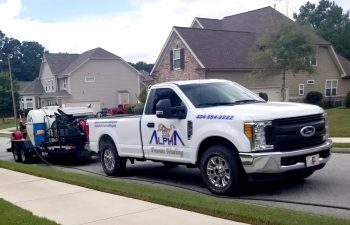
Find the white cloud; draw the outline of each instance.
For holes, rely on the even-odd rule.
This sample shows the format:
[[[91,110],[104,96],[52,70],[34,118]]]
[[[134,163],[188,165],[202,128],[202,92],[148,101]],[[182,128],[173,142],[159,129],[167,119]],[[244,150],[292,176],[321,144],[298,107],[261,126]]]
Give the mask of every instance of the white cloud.
[[[174,26],[189,26],[195,16],[221,19],[222,17],[263,7],[276,4],[276,9],[285,14],[285,2],[270,0],[261,1],[261,0],[185,0],[129,0],[133,7],[132,10],[117,14],[97,15],[92,13],[88,15],[78,15],[73,19],[69,21],[59,22],[43,22],[29,18],[22,19],[18,17],[23,10],[22,5],[20,0],[9,0],[4,3],[0,4],[0,28],[7,36],[16,38],[22,41],[27,40],[36,41],[40,43],[44,46],[51,52],[57,52],[80,53],[99,46],[124,58],[125,60],[135,62],[141,60],[148,62],[154,62],[158,55],[173,25]],[[297,0],[295,1],[289,1],[289,15],[291,16],[293,11],[297,11],[300,5],[305,4],[306,0]]]

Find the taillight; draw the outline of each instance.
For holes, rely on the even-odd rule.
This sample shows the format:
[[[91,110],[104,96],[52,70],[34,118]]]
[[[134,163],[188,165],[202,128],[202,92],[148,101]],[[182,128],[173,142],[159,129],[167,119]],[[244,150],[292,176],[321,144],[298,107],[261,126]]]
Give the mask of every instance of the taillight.
[[[89,141],[89,125],[87,121],[85,124],[85,133],[87,141],[88,143]]]

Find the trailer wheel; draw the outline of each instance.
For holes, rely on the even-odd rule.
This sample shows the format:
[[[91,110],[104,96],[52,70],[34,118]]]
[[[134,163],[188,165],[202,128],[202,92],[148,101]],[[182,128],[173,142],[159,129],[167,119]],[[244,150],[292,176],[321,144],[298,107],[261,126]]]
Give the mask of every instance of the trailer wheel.
[[[204,153],[201,159],[200,166],[201,176],[207,187],[212,193],[222,195],[237,194],[244,181],[243,177],[243,170],[237,153],[225,146],[221,145],[214,145],[209,147]]]
[[[22,160],[22,162],[28,164],[32,162],[32,157],[31,153],[30,153],[27,151],[25,151],[25,148],[23,144],[21,147],[20,153]]]
[[[126,159],[119,156],[116,148],[113,142],[111,141],[106,141],[101,144],[101,160],[102,166],[106,174],[111,176],[112,175],[120,176],[124,174],[126,166]]]
[[[15,162],[22,162],[22,159],[21,150],[20,146],[16,145],[14,145],[12,149],[13,157]]]

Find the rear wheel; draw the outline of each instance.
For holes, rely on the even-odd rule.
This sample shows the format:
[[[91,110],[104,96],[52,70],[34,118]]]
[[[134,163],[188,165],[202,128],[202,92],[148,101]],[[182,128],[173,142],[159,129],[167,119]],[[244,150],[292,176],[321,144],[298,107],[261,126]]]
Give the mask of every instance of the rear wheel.
[[[20,153],[21,154],[22,162],[27,164],[31,163],[33,158],[32,154],[28,151],[26,151],[24,145],[22,145]]]
[[[234,150],[222,145],[213,145],[208,148],[204,153],[201,159],[200,168],[202,178],[205,183],[210,191],[215,194],[223,195],[232,194],[237,194],[244,182],[244,173],[238,155]]]
[[[12,151],[13,157],[15,162],[22,162],[22,157],[21,150],[20,146],[16,145],[13,145]]]
[[[120,176],[124,174],[126,166],[126,159],[119,156],[116,148],[113,142],[112,141],[102,142],[100,152],[101,150],[101,160],[102,166],[104,170],[107,175],[115,175]]]

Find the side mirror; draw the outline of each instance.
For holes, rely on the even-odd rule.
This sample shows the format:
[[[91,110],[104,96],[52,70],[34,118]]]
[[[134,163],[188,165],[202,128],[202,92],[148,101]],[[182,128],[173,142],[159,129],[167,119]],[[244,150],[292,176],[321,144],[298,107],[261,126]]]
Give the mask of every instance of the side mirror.
[[[268,101],[269,98],[268,97],[267,93],[263,92],[260,92],[258,93],[260,98],[265,99],[263,100]]]
[[[159,101],[158,102],[156,105],[156,116],[159,118],[171,118],[172,115],[171,110],[171,104],[170,99],[163,99]]]
[[[185,106],[177,106],[173,107],[172,108],[170,99],[161,99],[156,105],[156,116],[159,118],[166,118],[170,119],[173,118],[181,119],[185,119],[187,114],[187,110]]]

